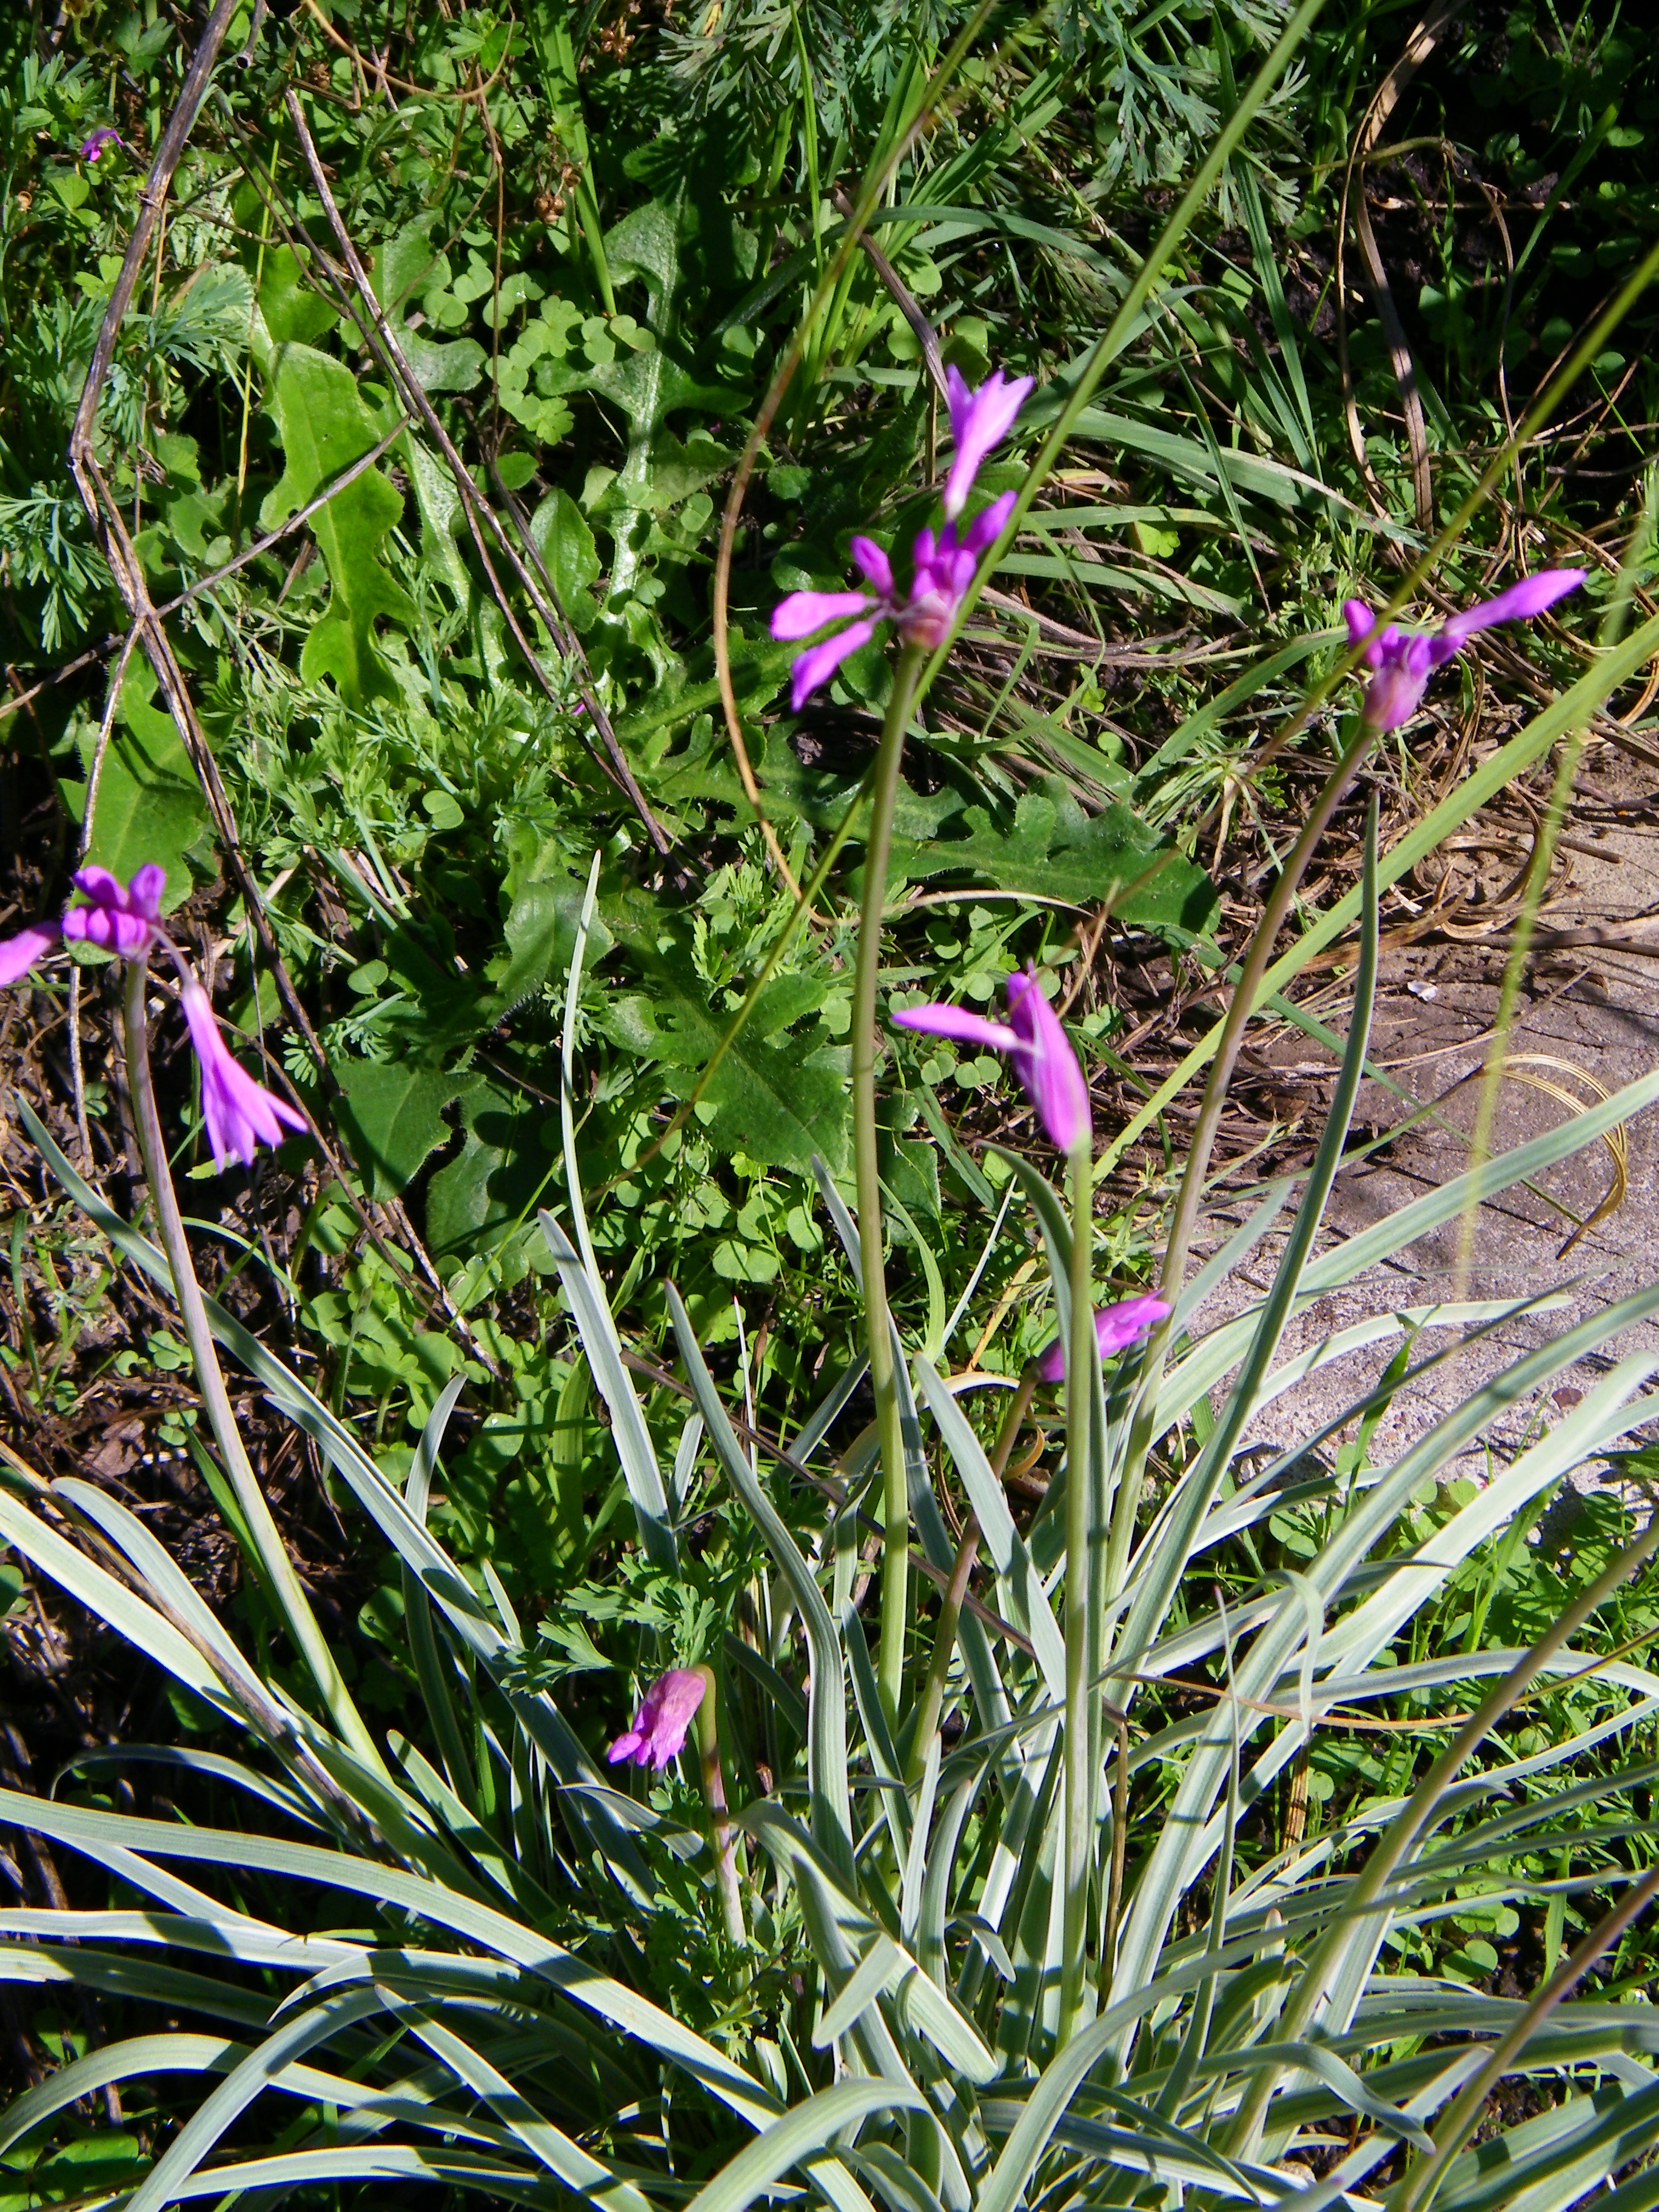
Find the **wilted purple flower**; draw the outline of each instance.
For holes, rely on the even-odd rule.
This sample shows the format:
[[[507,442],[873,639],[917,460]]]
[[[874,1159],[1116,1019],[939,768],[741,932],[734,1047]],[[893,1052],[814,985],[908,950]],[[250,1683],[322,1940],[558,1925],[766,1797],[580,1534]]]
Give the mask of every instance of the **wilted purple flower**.
[[[946,394],[955,449],[942,495],[946,520],[953,521],[962,512],[982,461],[1011,428],[1035,380],[1028,376],[1006,383],[1000,368],[978,388],[971,391],[954,365],[946,370]]]
[[[709,1685],[704,1670],[671,1668],[649,1686],[630,1729],[610,1746],[606,1756],[610,1765],[628,1759],[639,1766],[659,1771],[682,1750],[690,1728]]]
[[[1380,733],[1402,726],[1417,709],[1431,673],[1455,654],[1473,633],[1499,623],[1534,617],[1584,582],[1586,572],[1577,569],[1547,569],[1522,580],[1493,598],[1451,617],[1437,634],[1402,631],[1392,623],[1380,629],[1377,618],[1361,600],[1345,601],[1343,611],[1352,644],[1364,642],[1364,662],[1374,673],[1361,708],[1362,719]]]
[[[106,147],[112,143],[125,149],[125,143],[118,132],[110,126],[100,126],[93,131],[79,148],[79,159],[89,163],[96,163]]]
[[[215,1166],[222,1171],[234,1157],[251,1168],[258,1142],[275,1147],[283,1140],[283,1125],[301,1133],[308,1127],[302,1115],[256,1082],[236,1061],[224,1042],[205,990],[192,977],[182,982],[180,999],[200,1069],[202,1111]]]
[[[1124,1350],[1146,1335],[1173,1310],[1168,1303],[1154,1296],[1141,1295],[1095,1310],[1094,1320],[1099,1353],[1103,1360]],[[1060,1380],[1065,1371],[1066,1347],[1063,1339],[1057,1339],[1038,1362],[1038,1374],[1048,1382]]]
[[[67,910],[62,921],[63,934],[67,938],[84,941],[124,958],[147,955],[159,938],[160,903],[166,884],[165,870],[153,862],[140,867],[125,889],[108,871],[94,866],[81,870],[72,880],[88,903]]]
[[[1010,1017],[1006,1025],[952,1006],[929,1005],[896,1012],[891,1017],[897,1025],[1008,1054],[1051,1141],[1066,1154],[1088,1140],[1091,1131],[1091,1102],[1086,1080],[1060,1021],[1037,983],[1034,972],[1014,972],[1006,979]]]
[[[809,636],[830,621],[851,623],[796,658],[792,665],[792,707],[796,713],[843,660],[873,636],[879,623],[892,621],[906,643],[933,650],[946,638],[985,549],[996,538],[1013,506],[1015,495],[1008,492],[986,509],[959,538],[952,522],[938,535],[924,528],[914,540],[912,582],[908,596],[898,593],[888,556],[867,537],[855,536],[850,543],[854,560],[874,592],[797,592],[783,599],[771,617],[771,635],[781,641]]]

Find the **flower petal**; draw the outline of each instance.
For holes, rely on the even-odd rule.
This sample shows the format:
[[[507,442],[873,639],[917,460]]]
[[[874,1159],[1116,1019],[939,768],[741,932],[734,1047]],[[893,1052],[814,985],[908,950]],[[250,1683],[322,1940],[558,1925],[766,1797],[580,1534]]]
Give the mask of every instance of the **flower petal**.
[[[798,713],[812,693],[822,686],[842,661],[874,635],[877,626],[874,619],[860,620],[796,658],[792,665],[792,708]]]
[[[1010,491],[1000,495],[976,517],[960,542],[963,550],[977,559],[1000,533],[1016,503],[1017,493]]]
[[[954,520],[962,511],[981,462],[1011,428],[1035,380],[1028,377],[1006,382],[1000,368],[975,390],[970,391],[956,368],[947,370],[947,399],[956,449],[944,489],[943,503],[947,519]]]
[[[1587,573],[1578,568],[1547,569],[1524,579],[1491,599],[1449,618],[1442,635],[1455,641],[1501,622],[1534,618],[1584,583]]]
[[[866,594],[851,591],[837,592],[802,591],[787,595],[774,611],[770,621],[771,636],[779,641],[791,641],[813,635],[828,623],[863,614],[870,604]]]
[[[1173,1310],[1170,1304],[1159,1297],[1144,1294],[1096,1310],[1093,1317],[1098,1349],[1103,1360],[1125,1349],[1142,1337]],[[1065,1371],[1066,1346],[1063,1339],[1057,1338],[1037,1362],[1037,1371],[1043,1380],[1052,1382],[1062,1379]]]
[[[39,960],[59,941],[61,933],[57,924],[33,925],[0,942],[0,987],[8,987],[18,981]]]
[[[155,926],[143,915],[133,913],[124,907],[95,903],[70,908],[63,917],[62,930],[64,939],[89,943],[118,957],[133,958],[147,954],[155,940]]]
[[[1173,1309],[1168,1302],[1156,1296],[1142,1294],[1097,1310],[1095,1316],[1097,1340],[1103,1358],[1123,1350],[1148,1334],[1153,1327],[1168,1316]]]
[[[866,536],[855,534],[850,541],[850,551],[854,562],[869,583],[884,599],[891,599],[896,591],[890,561],[884,550]]]
[[[215,1166],[222,1171],[234,1157],[251,1168],[259,1142],[273,1147],[283,1140],[284,1127],[301,1132],[308,1126],[301,1115],[261,1085],[239,1065],[226,1045],[205,991],[193,980],[185,985],[179,996],[199,1066],[202,1110]]]
[[[896,1024],[913,1030],[944,1036],[958,1042],[978,1044],[993,1050],[1011,1053],[1019,1049],[1021,1040],[1013,1029],[959,1007],[943,1004],[932,1004],[892,1012],[889,1018]]]
[[[128,890],[129,903],[134,911],[153,921],[160,919],[161,900],[166,886],[166,870],[158,864],[149,863],[139,868],[133,877]]]
[[[682,1749],[688,1731],[707,1692],[709,1679],[703,1669],[670,1668],[648,1687],[631,1729],[609,1747],[607,1761],[614,1764],[624,1759],[659,1771]]]
[[[1092,1118],[1089,1089],[1075,1054],[1058,1018],[1031,974],[1015,973],[1007,981],[1012,1025],[1020,1036],[1015,1065],[1049,1139],[1061,1152],[1069,1154],[1090,1139]]]
[[[94,865],[82,868],[72,878],[73,885],[92,904],[106,908],[124,908],[127,906],[127,894],[125,889],[107,869]]]

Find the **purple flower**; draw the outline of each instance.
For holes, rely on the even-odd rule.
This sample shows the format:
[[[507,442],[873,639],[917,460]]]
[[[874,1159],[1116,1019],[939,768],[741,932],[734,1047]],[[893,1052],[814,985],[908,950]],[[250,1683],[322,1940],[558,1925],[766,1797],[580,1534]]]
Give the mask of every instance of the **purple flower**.
[[[1010,1020],[1005,1025],[953,1006],[929,1005],[894,1012],[892,1019],[900,1026],[1008,1053],[1052,1143],[1067,1154],[1089,1140],[1091,1130],[1091,1099],[1085,1076],[1058,1018],[1038,987],[1034,972],[1011,974],[1006,980]]]
[[[94,866],[81,870],[72,880],[88,903],[66,911],[61,926],[65,938],[85,941],[121,957],[139,957],[149,952],[157,939],[161,899],[166,884],[165,870],[153,863],[140,867],[125,889],[107,870]]]
[[[1000,368],[975,390],[970,390],[954,365],[946,371],[946,392],[955,451],[942,495],[946,521],[953,521],[962,513],[982,460],[1010,429],[1035,380],[1028,376],[1006,384]]]
[[[79,159],[89,163],[96,163],[106,147],[112,143],[125,149],[125,142],[112,126],[100,126],[93,131],[79,148]]]
[[[231,1054],[221,1034],[206,993],[193,978],[185,981],[179,995],[200,1069],[202,1111],[216,1168],[222,1170],[234,1156],[251,1167],[258,1142],[275,1146],[283,1141],[283,1126],[301,1132],[308,1127],[303,1116],[251,1078]]]
[[[832,622],[848,625],[800,655],[792,664],[792,705],[796,713],[848,657],[872,639],[881,622],[892,622],[907,644],[933,651],[947,638],[983,552],[1000,534],[1015,503],[1015,494],[1006,494],[985,510],[963,535],[956,527],[984,458],[1010,428],[1033,384],[1030,377],[1006,382],[1000,369],[973,391],[953,366],[947,372],[947,399],[956,449],[942,495],[946,526],[937,535],[925,528],[913,542],[913,577],[908,597],[897,592],[888,556],[866,536],[852,538],[853,557],[872,592],[798,592],[785,598],[770,621],[773,638],[790,641],[808,637]]]
[[[1402,631],[1392,623],[1381,629],[1377,618],[1362,601],[1345,601],[1343,611],[1352,644],[1364,643],[1363,661],[1374,673],[1361,708],[1362,718],[1379,732],[1395,729],[1409,720],[1419,706],[1431,672],[1456,654],[1469,635],[1501,622],[1533,618],[1583,583],[1587,572],[1577,569],[1547,569],[1524,580],[1493,598],[1454,616],[1435,634]]]
[[[1143,1294],[1095,1310],[1094,1318],[1099,1354],[1103,1360],[1127,1348],[1145,1335],[1173,1310],[1167,1302],[1156,1297]],[[1038,1362],[1038,1373],[1044,1381],[1053,1382],[1063,1377],[1066,1348],[1063,1339],[1057,1339]]]
[[[160,899],[165,886],[165,871],[152,863],[140,868],[125,889],[109,872],[97,866],[83,869],[72,880],[87,903],[67,911],[61,921],[36,924],[0,944],[0,988],[14,984],[63,938],[88,942],[119,957],[137,957],[149,953],[159,934]]]
[[[687,1734],[709,1685],[704,1671],[671,1668],[656,1680],[647,1691],[630,1729],[610,1746],[606,1754],[608,1764],[630,1759],[638,1766],[660,1771],[683,1748]]]
[[[999,534],[1015,501],[1011,491],[989,506],[959,538],[953,522],[938,534],[923,528],[913,544],[913,578],[908,596],[898,593],[888,556],[867,537],[855,536],[851,542],[852,557],[873,591],[831,592],[804,591],[787,595],[773,612],[770,635],[782,641],[807,637],[832,621],[848,624],[800,655],[792,663],[792,707],[797,713],[842,662],[874,635],[879,623],[892,622],[906,643],[933,650],[948,635],[984,550]]]

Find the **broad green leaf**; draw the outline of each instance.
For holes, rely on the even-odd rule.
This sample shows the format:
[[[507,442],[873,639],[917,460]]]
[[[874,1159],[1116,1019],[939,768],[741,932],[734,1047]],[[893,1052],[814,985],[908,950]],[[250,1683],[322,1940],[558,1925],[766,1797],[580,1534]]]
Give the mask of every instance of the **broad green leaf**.
[[[343,1096],[338,1110],[357,1162],[368,1171],[371,1196],[380,1200],[401,1193],[432,1152],[447,1141],[452,1133],[442,1115],[445,1109],[478,1085],[480,1078],[471,1073],[448,1074],[403,1063],[339,1060],[333,1066]]]
[[[489,972],[495,993],[478,1023],[481,1028],[510,1012],[541,989],[552,973],[568,965],[586,898],[583,882],[569,871],[562,854],[551,845],[521,866],[515,865],[507,879],[511,902],[504,925],[506,956],[491,963]],[[589,924],[587,958],[598,962],[608,952],[612,939],[597,915]]]
[[[125,884],[143,865],[153,861],[163,868],[167,878],[161,910],[171,913],[191,892],[193,877],[207,879],[214,873],[216,848],[210,819],[194,766],[170,714],[155,702],[155,679],[145,661],[135,656],[123,685],[118,712],[100,774],[87,863],[106,868]],[[70,811],[84,807],[85,786],[66,781],[61,787]],[[85,750],[82,765],[90,772],[91,751]]]
[[[516,1089],[477,1076],[462,1099],[460,1117],[465,1137],[459,1154],[433,1176],[426,1194],[428,1243],[435,1253],[463,1253],[500,1233],[527,1212],[544,1186],[553,1161],[541,1140],[546,1112]]]
[[[925,880],[948,874],[969,876],[1000,888],[1066,900],[1089,909],[1110,902],[1115,918],[1146,927],[1168,921],[1201,935],[1213,927],[1218,910],[1214,889],[1206,875],[1149,828],[1123,803],[1111,800],[1093,817],[1085,814],[1058,780],[1050,779],[1042,789],[1021,795],[1011,824],[999,824],[983,806],[974,805],[942,823],[939,836],[915,842],[896,833],[891,869],[904,880]]]
[[[835,1174],[845,1172],[849,1157],[850,1127],[846,1084],[847,1052],[810,1031],[805,1042],[769,1043],[746,1030],[732,1046],[700,1103],[699,1117],[719,1147],[762,1163],[806,1170],[815,1152],[823,1156]],[[684,1099],[702,1076],[727,1026],[726,1018],[709,1006],[704,989],[688,969],[676,962],[652,962],[649,991],[620,995],[607,1003],[602,1022],[613,1043],[653,1065],[667,1095]]]
[[[339,315],[321,295],[303,285],[304,266],[290,247],[281,245],[267,248],[258,289],[258,307],[271,347],[280,348],[296,343],[309,346],[337,325]]]
[[[330,676],[348,706],[393,692],[391,678],[375,641],[375,623],[383,618],[407,625],[414,620],[416,609],[382,559],[382,541],[402,518],[403,499],[378,465],[351,481],[312,518],[311,527],[327,568],[331,589],[328,608],[313,628],[301,654],[301,672],[309,682]],[[278,526],[375,444],[383,429],[363,401],[356,378],[345,365],[301,343],[282,345],[274,356],[268,392],[286,459],[283,476],[262,503],[261,523],[267,530]]]
[[[568,492],[556,488],[542,501],[531,520],[530,528],[566,614],[578,631],[586,629],[597,611],[588,591],[600,574],[601,565],[593,534],[581,512]]]
[[[428,211],[416,218],[376,251],[373,264],[373,286],[387,319],[398,334],[398,343],[417,380],[427,392],[469,391],[479,380],[487,356],[477,341],[466,337],[447,343],[435,342],[422,326],[410,327],[408,319],[418,298],[441,291],[449,281],[450,266],[447,254],[434,251],[428,238],[435,216]]]

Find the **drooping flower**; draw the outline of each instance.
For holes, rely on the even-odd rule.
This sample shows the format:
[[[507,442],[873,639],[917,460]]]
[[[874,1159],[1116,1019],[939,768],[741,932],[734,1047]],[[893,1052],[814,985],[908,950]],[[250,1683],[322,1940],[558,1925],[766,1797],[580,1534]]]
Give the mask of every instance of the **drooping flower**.
[[[79,159],[89,163],[96,163],[106,148],[112,143],[125,149],[125,143],[118,131],[110,126],[100,126],[92,131],[79,147]]]
[[[1000,368],[980,386],[971,391],[954,365],[946,370],[947,402],[954,442],[954,453],[943,492],[943,507],[947,520],[953,521],[962,513],[981,464],[1011,428],[1035,382],[1030,376],[1006,382]]]
[[[153,862],[139,868],[125,888],[107,871],[96,866],[82,869],[72,880],[88,903],[70,908],[64,916],[62,928],[65,938],[85,941],[121,957],[136,957],[149,953],[159,938],[160,903],[166,884],[165,870]]]
[[[957,1006],[932,1004],[894,1012],[892,1018],[897,1025],[1008,1054],[1052,1143],[1067,1155],[1088,1140],[1092,1125],[1088,1085],[1060,1022],[1039,987],[1034,971],[1015,972],[1006,979],[1010,1015],[1007,1024],[998,1023]]]
[[[1433,671],[1455,656],[1473,633],[1500,623],[1533,618],[1583,584],[1587,572],[1577,569],[1547,569],[1524,580],[1494,597],[1450,617],[1437,634],[1406,631],[1391,623],[1383,628],[1365,603],[1351,599],[1342,609],[1352,644],[1365,642],[1362,659],[1374,673],[1361,708],[1362,719],[1380,733],[1401,726],[1415,713]]]
[[[199,1066],[204,1119],[216,1167],[222,1170],[234,1157],[251,1167],[258,1144],[279,1145],[287,1128],[303,1133],[309,1126],[302,1115],[258,1084],[239,1066],[224,1042],[207,995],[161,921],[161,902],[166,883],[165,870],[152,862],[139,867],[125,887],[102,866],[89,866],[76,872],[72,883],[86,903],[69,908],[59,922],[36,923],[0,943],[0,988],[15,983],[62,939],[87,942],[119,958],[144,961],[158,945],[165,949],[181,976],[180,1000]]]
[[[913,543],[913,577],[908,595],[899,593],[887,554],[868,537],[856,536],[850,541],[853,559],[873,591],[833,592],[803,591],[790,594],[775,609],[770,625],[774,639],[790,641],[808,636],[833,621],[848,624],[797,657],[792,665],[792,708],[796,713],[848,657],[871,639],[882,622],[892,622],[905,642],[932,651],[946,638],[984,550],[1000,533],[1016,498],[1008,492],[986,509],[960,537],[951,522],[939,534],[924,528]]]
[[[274,1147],[283,1141],[284,1127],[301,1133],[308,1127],[302,1115],[261,1085],[241,1067],[226,1046],[205,989],[191,976],[182,983],[180,1000],[200,1069],[201,1103],[205,1127],[216,1168],[222,1170],[234,1157],[251,1168],[259,1142]]]
[[[1173,1310],[1167,1302],[1154,1296],[1142,1294],[1095,1310],[1094,1320],[1099,1353],[1103,1360],[1130,1347]],[[1052,1382],[1061,1379],[1065,1371],[1066,1347],[1063,1339],[1057,1339],[1038,1361],[1038,1372],[1043,1380]]]
[[[704,1670],[671,1668],[649,1686],[630,1729],[611,1745],[605,1755],[610,1765],[626,1759],[659,1771],[682,1750],[689,1730],[709,1685]]]

